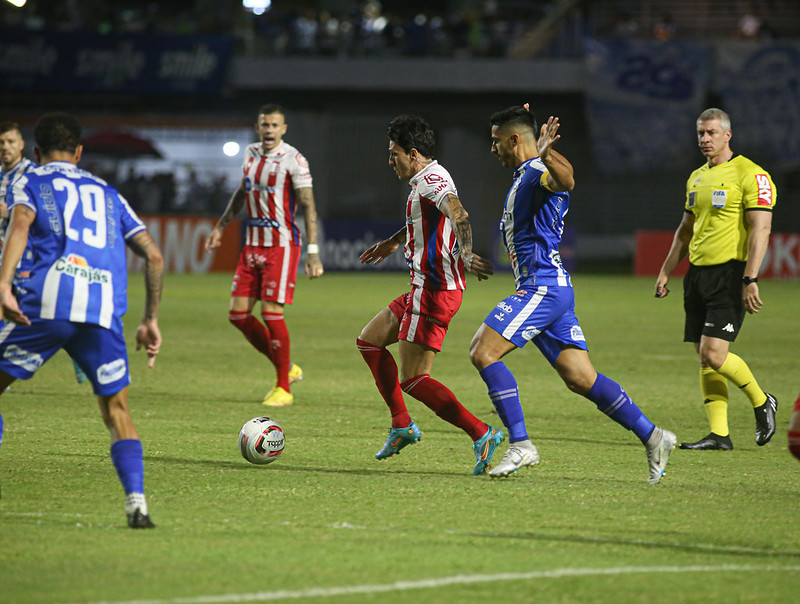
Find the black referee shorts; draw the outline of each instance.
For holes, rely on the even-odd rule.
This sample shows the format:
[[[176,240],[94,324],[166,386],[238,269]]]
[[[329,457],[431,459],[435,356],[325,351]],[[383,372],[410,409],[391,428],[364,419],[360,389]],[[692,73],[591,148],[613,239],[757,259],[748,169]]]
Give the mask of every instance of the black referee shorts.
[[[746,263],[738,261],[730,261],[724,264],[708,266],[690,266],[684,278],[684,309],[686,314],[684,336],[684,342],[699,342],[702,335],[718,338],[731,342],[735,341],[743,322],[745,313],[742,296],[742,279]]]

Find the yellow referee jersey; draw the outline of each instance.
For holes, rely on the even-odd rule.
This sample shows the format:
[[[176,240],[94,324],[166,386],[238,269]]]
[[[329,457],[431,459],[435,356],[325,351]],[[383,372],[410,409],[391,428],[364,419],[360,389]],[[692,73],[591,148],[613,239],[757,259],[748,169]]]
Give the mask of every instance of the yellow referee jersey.
[[[777,196],[776,188],[769,174],[762,168],[747,158],[739,155],[724,163],[713,167],[706,164],[693,172],[687,182],[687,194],[685,210],[693,214],[695,218],[693,233],[689,246],[689,259],[692,264],[703,266],[723,264],[731,260],[746,261],[749,225],[745,215],[746,210],[756,210],[773,211]]]

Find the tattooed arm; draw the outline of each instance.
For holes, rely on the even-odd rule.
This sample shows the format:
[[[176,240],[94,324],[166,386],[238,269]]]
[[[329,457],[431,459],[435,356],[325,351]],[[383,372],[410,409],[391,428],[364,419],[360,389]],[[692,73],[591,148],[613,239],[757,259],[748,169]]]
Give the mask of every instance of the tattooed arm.
[[[473,242],[471,225],[466,211],[456,195],[449,193],[447,203],[441,206],[442,211],[452,222],[458,240],[461,258],[464,262],[466,269],[480,280],[487,279],[489,275],[493,274],[493,269],[490,262],[474,253],[472,249]]]
[[[126,242],[132,251],[145,260],[145,268],[144,272],[146,293],[144,316],[136,334],[137,350],[144,346],[148,357],[148,366],[153,367],[162,342],[162,338],[158,324],[158,314],[163,286],[163,278],[164,262],[161,252],[153,239],[147,231],[141,231]]]
[[[316,248],[316,252],[307,251],[306,257],[305,272],[312,279],[322,276],[324,271],[322,263],[319,257],[318,248],[317,214],[312,187],[304,187],[295,190],[297,202],[304,208],[307,244],[312,250]]]

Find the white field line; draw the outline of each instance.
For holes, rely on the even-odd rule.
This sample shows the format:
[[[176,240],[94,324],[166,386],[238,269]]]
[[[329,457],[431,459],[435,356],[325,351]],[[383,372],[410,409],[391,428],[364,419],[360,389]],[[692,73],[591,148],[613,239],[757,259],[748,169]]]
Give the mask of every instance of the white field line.
[[[161,599],[98,602],[92,604],[214,604],[274,601],[307,598],[320,598],[361,594],[369,594],[404,591],[481,583],[520,581],[536,579],[556,579],[570,577],[607,576],[633,574],[751,572],[793,572],[800,571],[800,566],[749,565],[722,564],[724,565],[682,566],[629,566],[605,568],[565,568],[530,572],[464,575],[409,581],[401,581],[385,584],[370,584],[323,588],[313,588],[298,590],[284,590]]]

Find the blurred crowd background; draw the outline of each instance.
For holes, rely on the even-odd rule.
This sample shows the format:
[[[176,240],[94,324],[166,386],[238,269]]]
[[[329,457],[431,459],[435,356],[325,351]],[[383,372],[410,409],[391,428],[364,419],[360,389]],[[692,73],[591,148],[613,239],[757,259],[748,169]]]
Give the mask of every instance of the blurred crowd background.
[[[385,125],[398,113],[418,113],[428,118],[439,134],[438,156],[454,175],[470,212],[481,224],[494,225],[508,177],[488,152],[488,114],[512,104],[531,102],[540,122],[553,113],[563,121],[561,149],[575,165],[577,182],[569,224],[578,234],[577,254],[593,258],[631,258],[635,233],[642,229],[674,229],[681,215],[686,176],[702,162],[694,140],[694,117],[707,106],[721,106],[732,114],[735,148],[770,170],[780,189],[775,230],[800,233],[800,59],[800,2],[789,0],[217,0],[130,1],[78,0],[29,0],[21,9],[0,1],[0,117],[21,122],[32,154],[31,126],[43,111],[63,108],[79,115],[89,135],[114,144],[88,145],[84,164],[117,185],[140,212],[214,216],[223,210],[240,175],[241,149],[253,140],[255,113],[263,103],[276,102],[287,107],[288,140],[310,159],[322,222],[397,219],[405,192],[386,166]],[[493,245],[494,228],[475,233],[479,245]]]

